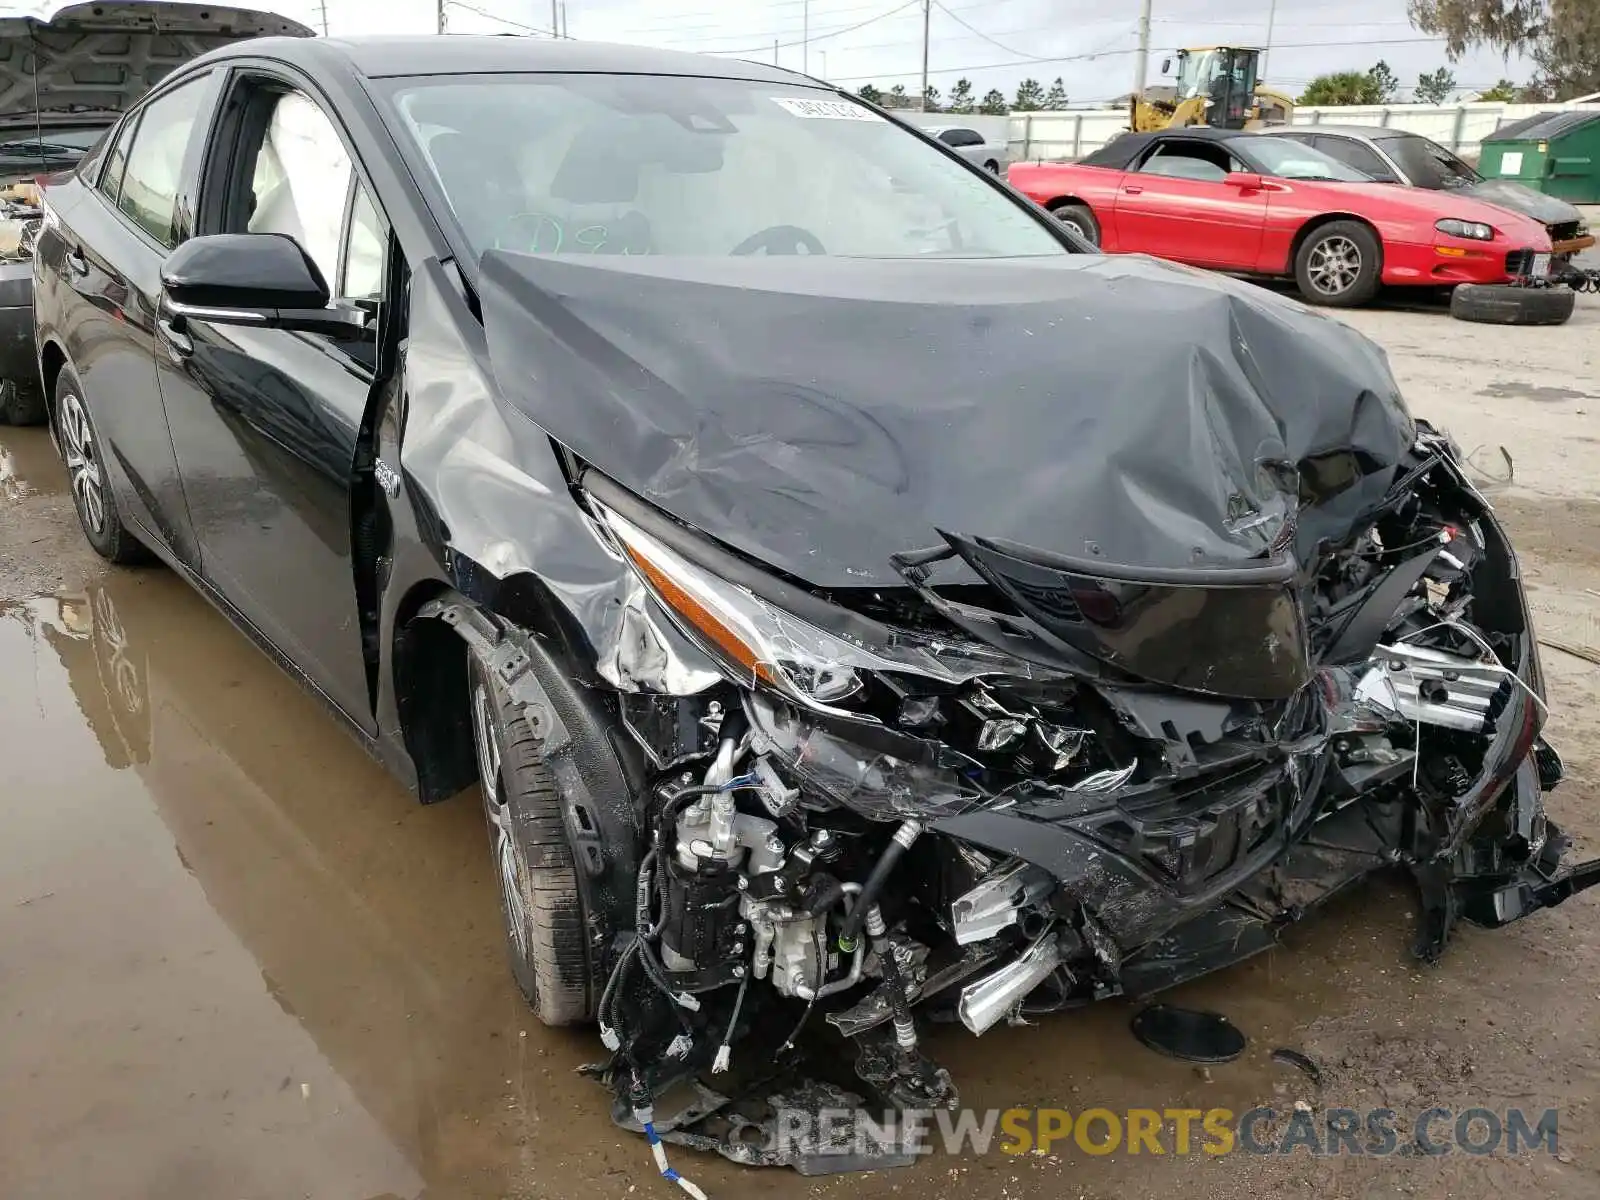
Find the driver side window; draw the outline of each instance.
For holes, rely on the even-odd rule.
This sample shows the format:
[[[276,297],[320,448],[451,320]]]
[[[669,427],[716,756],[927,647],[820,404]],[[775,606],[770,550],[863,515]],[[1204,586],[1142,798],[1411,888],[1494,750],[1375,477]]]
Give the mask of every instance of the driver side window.
[[[1229,172],[1239,170],[1239,164],[1228,151],[1217,145],[1197,141],[1193,142],[1160,142],[1138,168],[1138,173],[1203,182],[1222,183]]]
[[[331,291],[339,288],[339,252],[345,205],[353,172],[351,161],[330,121],[315,104],[298,91],[277,93],[254,160],[250,183],[248,232],[285,234],[295,239],[315,261]]]
[[[360,178],[341,137],[325,111],[304,93],[263,81],[244,86],[238,129],[239,147],[226,189],[219,231],[280,234],[293,238],[317,266],[334,300],[355,303],[375,314],[383,292],[389,230],[370,192]],[[371,339],[337,344],[342,352],[371,367],[374,361],[376,320]]]

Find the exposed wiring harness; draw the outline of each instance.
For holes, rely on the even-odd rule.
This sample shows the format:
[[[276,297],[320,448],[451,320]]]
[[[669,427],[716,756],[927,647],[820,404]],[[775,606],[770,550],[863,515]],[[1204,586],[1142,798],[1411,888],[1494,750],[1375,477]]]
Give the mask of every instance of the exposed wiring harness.
[[[665,1147],[653,1123],[653,1106],[634,1107],[633,1115],[643,1128],[659,1173],[662,1178],[677,1185],[695,1200],[708,1200],[705,1192],[694,1183],[677,1172],[668,1162]]]

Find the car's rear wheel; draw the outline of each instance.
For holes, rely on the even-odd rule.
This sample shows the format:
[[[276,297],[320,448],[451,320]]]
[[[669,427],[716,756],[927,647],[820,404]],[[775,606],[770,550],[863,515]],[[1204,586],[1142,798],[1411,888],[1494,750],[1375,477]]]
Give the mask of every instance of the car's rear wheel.
[[[1084,205],[1071,203],[1061,203],[1051,207],[1051,212],[1059,222],[1093,245],[1098,246],[1100,242],[1101,230],[1091,209]]]
[[[1458,319],[1472,322],[1511,325],[1560,325],[1569,320],[1575,310],[1576,294],[1567,287],[1524,287],[1488,284],[1461,284],[1451,294],[1451,315]]]
[[[104,450],[80,384],[70,367],[62,369],[55,388],[56,433],[61,455],[67,470],[73,502],[86,539],[97,553],[115,564],[131,564],[149,561],[150,553],[123,522],[106,471]]]
[[[503,684],[473,655],[470,674],[471,713],[485,809],[512,973],[528,1004],[543,1023],[556,1026],[582,1023],[593,1019],[597,995],[587,947],[585,911],[555,775],[540,754],[541,739],[513,703]]]
[[[1000,174],[999,165],[997,161],[992,159],[987,161],[983,165],[985,170],[992,174],[996,175]]]
[[[1369,302],[1376,294],[1380,285],[1382,264],[1381,244],[1371,228],[1356,221],[1335,221],[1319,227],[1304,239],[1295,257],[1295,277],[1301,296],[1311,304],[1340,307],[1356,306]]]

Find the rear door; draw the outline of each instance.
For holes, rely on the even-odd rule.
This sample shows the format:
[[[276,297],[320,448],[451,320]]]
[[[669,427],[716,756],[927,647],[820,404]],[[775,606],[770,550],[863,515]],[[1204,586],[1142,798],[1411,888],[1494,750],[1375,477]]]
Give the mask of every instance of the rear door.
[[[204,127],[215,102],[216,78],[209,72],[180,81],[147,99],[124,120],[109,152],[67,190],[82,193],[66,201],[58,228],[41,252],[41,264],[52,276],[40,285],[51,289],[50,308],[100,435],[102,464],[123,512],[144,537],[165,547],[185,566],[196,570],[200,563],[155,374],[161,262],[188,230],[191,202],[181,183],[192,176]]]
[[[1264,192],[1245,190],[1223,182],[1230,172],[1244,169],[1221,142],[1167,137],[1155,141],[1121,176],[1114,207],[1118,250],[1142,252],[1206,267],[1246,271],[1256,269],[1268,203]]]
[[[316,334],[213,324],[190,318],[184,337],[164,339],[157,378],[171,418],[173,444],[209,577],[232,605],[353,722],[371,732],[374,726],[353,566],[356,516],[350,504],[356,443],[374,378],[376,335],[347,342]],[[252,67],[231,77],[213,130],[200,189],[197,233],[279,232],[295,238],[318,265],[333,294],[376,308],[383,293],[388,228],[329,108],[297,81]]]

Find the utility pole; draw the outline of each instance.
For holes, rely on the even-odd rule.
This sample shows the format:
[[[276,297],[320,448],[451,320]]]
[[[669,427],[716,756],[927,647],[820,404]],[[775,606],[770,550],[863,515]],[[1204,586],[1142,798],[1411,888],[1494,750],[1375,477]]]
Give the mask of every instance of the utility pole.
[[[802,34],[802,74],[809,74],[808,65],[809,19],[809,0],[802,0],[803,25]]]
[[[551,0],[551,13],[550,22],[551,36],[554,38],[560,38],[560,25],[559,0]]]
[[[774,39],[773,46],[773,60],[774,66],[779,65],[779,43],[777,39]]]
[[[828,76],[827,63],[827,50],[818,50],[822,61],[821,72],[821,78],[826,80]]]
[[[329,37],[329,31],[326,0],[320,0],[319,6],[320,20],[322,36]]]
[[[918,106],[919,111],[926,111],[928,89],[929,59],[929,48],[932,0],[924,0],[924,20],[922,52],[921,90]]]
[[[1152,5],[1152,0],[1142,0],[1138,29],[1139,42],[1135,65],[1134,96],[1136,101],[1143,98],[1147,75]]]
[[[436,33],[443,35],[446,31],[446,0],[436,0]]]
[[[561,22],[561,35],[563,39],[570,39],[570,34],[568,25],[567,6],[565,0],[561,0],[560,8]]]
[[[1277,0],[1270,0],[1269,13],[1266,30],[1265,44],[1261,58],[1260,79],[1265,79],[1267,75],[1267,65],[1272,43],[1274,29]]]

